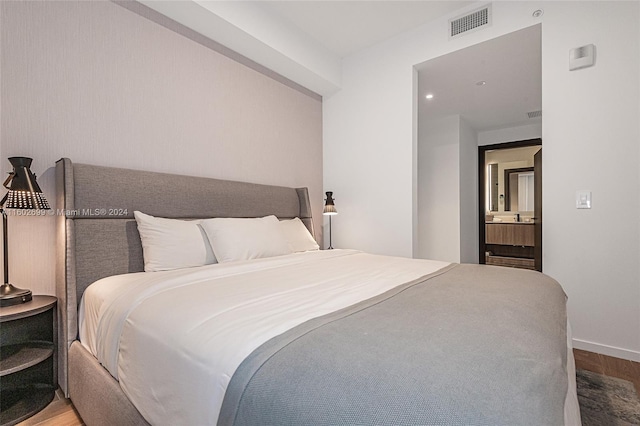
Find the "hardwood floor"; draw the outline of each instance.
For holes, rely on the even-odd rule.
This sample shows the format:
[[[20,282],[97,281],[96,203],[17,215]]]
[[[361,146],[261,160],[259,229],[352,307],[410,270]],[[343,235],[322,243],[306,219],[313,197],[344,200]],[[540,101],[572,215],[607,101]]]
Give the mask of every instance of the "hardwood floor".
[[[65,398],[59,388],[52,402],[40,412],[17,425],[18,426],[83,426],[84,424],[81,418],[73,406],[70,400]]]
[[[640,363],[611,357],[590,352],[574,349],[574,354],[576,362],[576,368],[583,369],[612,377],[620,378],[634,383],[639,396],[640,394]],[[41,412],[21,423],[17,426],[80,426],[84,425],[81,418],[78,414],[69,400],[62,397],[59,391],[52,402]]]
[[[574,353],[576,368],[579,368],[608,376],[623,379],[633,383],[639,396],[640,394],[640,363],[599,354],[580,350],[574,348]]]

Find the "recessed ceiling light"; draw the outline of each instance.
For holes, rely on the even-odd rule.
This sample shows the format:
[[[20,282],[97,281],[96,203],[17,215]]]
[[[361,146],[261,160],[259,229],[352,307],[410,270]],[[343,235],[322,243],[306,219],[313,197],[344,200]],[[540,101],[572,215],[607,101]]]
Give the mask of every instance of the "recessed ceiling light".
[[[486,81],[479,81],[475,83],[477,84],[475,85],[479,86],[483,86],[487,84]]]
[[[532,14],[533,17],[537,18],[542,16],[544,12],[543,11],[542,9],[537,9],[539,10],[535,10]]]
[[[433,99],[434,95],[430,93],[425,95],[426,99]]]

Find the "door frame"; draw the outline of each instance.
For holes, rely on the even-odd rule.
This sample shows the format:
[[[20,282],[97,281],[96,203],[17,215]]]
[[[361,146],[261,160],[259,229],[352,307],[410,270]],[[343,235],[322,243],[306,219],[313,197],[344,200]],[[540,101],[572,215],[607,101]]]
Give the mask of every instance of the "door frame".
[[[486,155],[486,151],[516,148],[540,145],[542,146],[542,138],[531,139],[509,142],[487,145],[478,146],[478,206],[479,210],[478,220],[479,226],[478,230],[479,238],[478,242],[479,254],[479,264],[486,264],[485,253],[486,249],[485,238],[485,232],[486,212],[485,208],[486,202],[486,189],[485,185],[486,179],[486,169],[485,165]]]

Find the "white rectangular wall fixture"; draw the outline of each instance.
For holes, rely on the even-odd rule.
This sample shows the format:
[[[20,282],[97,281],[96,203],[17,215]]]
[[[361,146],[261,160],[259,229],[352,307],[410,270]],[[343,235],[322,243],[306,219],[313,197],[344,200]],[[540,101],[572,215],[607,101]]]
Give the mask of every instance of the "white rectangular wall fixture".
[[[579,209],[591,209],[591,191],[585,190],[579,190],[577,191],[576,192],[576,208]]]
[[[595,64],[595,44],[590,44],[576,48],[570,50],[570,54],[569,69],[571,71],[580,69],[592,66]]]

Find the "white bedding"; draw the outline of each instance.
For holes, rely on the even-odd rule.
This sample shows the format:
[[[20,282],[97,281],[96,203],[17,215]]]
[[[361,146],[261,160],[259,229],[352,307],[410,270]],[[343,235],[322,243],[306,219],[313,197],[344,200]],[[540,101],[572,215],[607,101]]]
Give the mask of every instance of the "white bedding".
[[[246,356],[267,340],[305,321],[340,309],[382,293],[396,286],[434,272],[448,265],[444,262],[372,255],[350,250],[308,252],[262,259],[162,272],[128,274],[106,278],[93,284],[85,291],[80,308],[80,340],[98,359],[120,383],[123,390],[145,418],[153,425],[195,424],[200,425],[216,423],[226,388],[233,373]]]
[[[436,271],[448,265],[444,262],[377,256],[349,250],[307,252],[270,258],[161,272],[126,274],[103,279],[93,284],[85,292],[79,308],[80,341],[119,380],[123,390],[146,419],[153,425],[198,424],[215,424],[229,380],[244,358],[265,341],[309,319],[326,314],[382,293],[396,286]],[[580,416],[575,387],[575,372],[569,327],[567,344],[569,351],[567,363],[569,387],[565,403],[565,425],[580,425]]]

